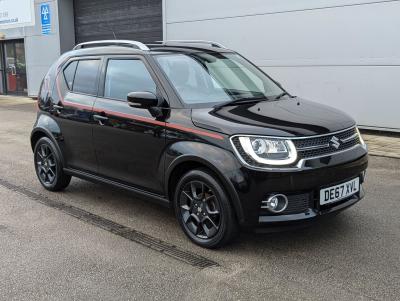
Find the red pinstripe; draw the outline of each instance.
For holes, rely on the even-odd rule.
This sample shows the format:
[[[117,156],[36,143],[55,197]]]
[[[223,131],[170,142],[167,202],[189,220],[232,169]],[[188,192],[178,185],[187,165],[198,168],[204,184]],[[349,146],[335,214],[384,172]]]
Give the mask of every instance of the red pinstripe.
[[[222,140],[225,138],[223,136],[213,133],[196,129],[190,128],[177,124],[163,122],[155,120],[149,118],[136,115],[118,112],[110,110],[94,108],[95,107],[79,104],[65,100],[62,95],[60,88],[59,79],[59,73],[56,78],[57,91],[60,99],[61,103],[64,104],[82,109],[88,110],[92,110],[96,112],[102,113],[103,112],[107,114],[129,119],[135,120],[147,123],[163,126],[169,128],[192,133],[212,138]]]

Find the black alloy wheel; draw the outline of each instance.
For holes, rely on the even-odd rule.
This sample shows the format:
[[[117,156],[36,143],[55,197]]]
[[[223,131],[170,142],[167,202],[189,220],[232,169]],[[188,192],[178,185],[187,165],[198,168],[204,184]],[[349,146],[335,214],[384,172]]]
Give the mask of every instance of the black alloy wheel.
[[[181,192],[180,201],[180,207],[182,218],[187,228],[198,238],[205,239],[214,237],[220,228],[221,218],[219,202],[215,194],[207,184],[201,181],[195,180],[197,181],[192,181],[186,184]]]
[[[34,151],[34,156],[35,168],[37,176],[42,186],[48,190],[53,191],[58,191],[62,190],[68,186],[71,180],[71,176],[67,175],[63,172],[62,164],[60,158],[60,156],[53,142],[47,137],[43,137],[36,143]]]
[[[195,243],[206,248],[218,248],[228,243],[236,236],[238,228],[234,212],[224,188],[213,174],[207,170],[203,169],[196,169],[189,172],[182,176],[176,187],[174,199],[174,207],[177,218],[185,234]]]
[[[56,164],[55,155],[52,150],[48,144],[41,144],[38,148],[35,156],[38,173],[38,175],[42,183],[49,185],[53,184],[57,177],[57,168]]]

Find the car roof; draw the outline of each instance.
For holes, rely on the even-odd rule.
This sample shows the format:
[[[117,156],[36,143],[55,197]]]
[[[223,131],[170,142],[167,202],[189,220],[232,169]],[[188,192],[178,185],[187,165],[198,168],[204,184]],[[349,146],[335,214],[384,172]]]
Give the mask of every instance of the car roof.
[[[154,52],[189,52],[187,53],[194,52],[218,52],[220,53],[233,52],[232,50],[225,48],[221,47],[217,47],[210,45],[201,45],[194,43],[193,44],[187,43],[171,43],[167,45],[159,44],[150,44],[148,45],[151,51]]]

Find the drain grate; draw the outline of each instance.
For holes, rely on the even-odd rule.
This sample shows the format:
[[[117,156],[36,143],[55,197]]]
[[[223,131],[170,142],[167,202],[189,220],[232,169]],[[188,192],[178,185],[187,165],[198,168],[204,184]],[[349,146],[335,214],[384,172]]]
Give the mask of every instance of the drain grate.
[[[44,196],[29,190],[21,186],[13,184],[5,180],[0,178],[0,185],[8,189],[24,195],[35,201],[52,208],[57,209],[67,214],[85,222],[108,231],[156,251],[201,269],[219,266],[218,263],[199,255],[182,249],[178,247],[131,228],[94,214],[80,208],[60,202],[61,201],[52,200]]]

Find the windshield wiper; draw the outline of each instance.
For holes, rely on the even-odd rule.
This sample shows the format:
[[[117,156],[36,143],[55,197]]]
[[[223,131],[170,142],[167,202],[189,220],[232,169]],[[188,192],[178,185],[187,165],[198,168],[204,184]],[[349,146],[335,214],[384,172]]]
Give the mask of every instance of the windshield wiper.
[[[253,97],[241,98],[225,102],[214,107],[221,107],[233,105],[238,104],[245,104],[254,102],[259,101],[266,101],[270,100],[268,98],[264,96],[265,97]]]
[[[275,101],[280,99],[281,98],[286,95],[292,98],[292,96],[287,92],[285,91],[275,97],[273,100]]]

